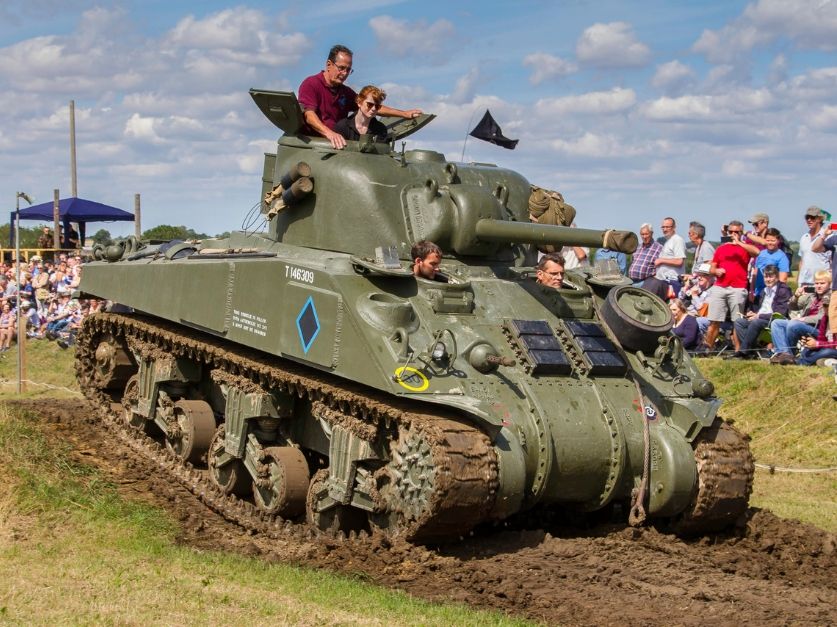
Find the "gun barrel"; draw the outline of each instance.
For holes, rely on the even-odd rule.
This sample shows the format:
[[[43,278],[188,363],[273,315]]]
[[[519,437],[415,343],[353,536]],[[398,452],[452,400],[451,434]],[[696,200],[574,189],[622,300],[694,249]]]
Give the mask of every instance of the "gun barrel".
[[[638,239],[635,233],[628,231],[582,229],[558,226],[490,219],[481,219],[476,222],[475,230],[477,237],[484,241],[526,243],[540,245],[564,246],[568,245],[601,248],[605,247],[619,252],[633,253],[638,245]]]

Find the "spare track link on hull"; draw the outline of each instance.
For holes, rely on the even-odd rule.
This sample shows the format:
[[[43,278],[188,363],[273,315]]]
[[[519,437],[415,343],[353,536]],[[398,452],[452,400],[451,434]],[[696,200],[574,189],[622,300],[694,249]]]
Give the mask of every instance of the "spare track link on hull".
[[[97,382],[95,355],[100,338],[107,335],[155,347],[177,357],[184,357],[245,378],[267,390],[281,390],[326,406],[377,428],[379,424],[398,424],[403,430],[419,432],[430,447],[430,457],[434,464],[433,493],[427,497],[428,507],[418,518],[400,511],[390,517],[396,526],[382,530],[422,542],[457,538],[488,517],[498,488],[498,472],[496,456],[487,436],[476,428],[458,420],[451,413],[430,413],[412,403],[288,362],[278,366],[276,358],[160,320],[119,314],[100,313],[89,317],[78,336],[76,351],[76,373],[84,395],[96,406],[107,427],[132,449],[153,461],[207,505],[232,522],[256,532],[269,534],[282,524],[291,524],[279,517],[268,515],[250,503],[224,493],[210,481],[207,471],[182,462],[155,441],[127,427],[123,417],[123,408]]]
[[[716,418],[712,426],[699,434],[694,443],[695,457],[698,473],[698,487],[690,506],[672,522],[672,530],[681,535],[696,535],[719,531],[733,524],[746,512],[751,491],[755,468],[747,437],[722,419]]]

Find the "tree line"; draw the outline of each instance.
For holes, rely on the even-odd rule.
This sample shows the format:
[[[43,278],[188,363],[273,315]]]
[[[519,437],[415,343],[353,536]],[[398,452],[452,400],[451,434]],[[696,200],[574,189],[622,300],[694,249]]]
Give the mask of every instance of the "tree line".
[[[141,239],[146,240],[168,241],[174,239],[189,240],[198,239],[196,240],[209,239],[213,237],[205,233],[199,232],[185,226],[159,225],[144,231],[141,235]],[[26,227],[20,225],[20,248],[36,248],[38,239],[42,232],[43,226]],[[102,228],[87,237],[95,243],[107,245],[113,242],[114,238],[107,229]],[[7,246],[10,241],[10,229],[14,227],[7,223],[0,225],[0,246]],[[213,236],[217,238],[224,238],[230,235],[229,231]]]

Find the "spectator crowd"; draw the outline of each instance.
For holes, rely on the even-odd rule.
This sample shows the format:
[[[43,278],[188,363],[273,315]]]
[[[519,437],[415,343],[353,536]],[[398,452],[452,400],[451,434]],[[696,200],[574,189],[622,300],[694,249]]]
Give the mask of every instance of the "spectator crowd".
[[[796,286],[793,290],[788,284],[794,255],[784,236],[776,229],[770,227],[768,214],[756,213],[749,218],[749,229],[739,220],[731,219],[723,227],[717,248],[707,241],[705,227],[697,221],[690,222],[687,233],[694,251],[693,260],[687,269],[687,242],[677,231],[676,221],[668,216],[661,223],[662,237],[655,241],[653,225],[646,223],[640,226],[640,245],[633,255],[626,274],[635,284],[654,293],[668,303],[674,319],[673,332],[681,338],[686,349],[700,356],[726,351],[730,359],[754,359],[764,355],[773,364],[828,365],[837,369],[837,301],[832,302],[831,293],[837,286],[837,256],[834,252],[837,234],[831,227],[830,214],[813,205],[804,213],[805,229],[800,239]]]
[[[54,340],[64,349],[74,344],[75,336],[85,317],[99,309],[101,303],[95,299],[78,300],[72,297],[80,282],[82,269],[81,255],[60,253],[52,260],[46,260],[35,254],[27,261],[21,261],[19,286],[17,282],[18,268],[14,261],[0,263],[0,353],[8,351],[17,338],[17,313],[18,307],[28,338]]]

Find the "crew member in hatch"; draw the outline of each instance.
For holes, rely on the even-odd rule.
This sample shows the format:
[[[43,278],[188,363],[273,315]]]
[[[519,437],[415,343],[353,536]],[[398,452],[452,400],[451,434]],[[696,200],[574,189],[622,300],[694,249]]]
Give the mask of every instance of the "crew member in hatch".
[[[356,99],[358,109],[355,114],[341,120],[335,125],[334,130],[348,140],[358,141],[361,135],[371,135],[375,141],[385,142],[387,135],[387,127],[375,118],[382,106],[382,102],[386,97],[386,93],[378,87],[368,85],[362,88]]]
[[[298,100],[303,110],[306,125],[302,130],[303,134],[320,135],[328,139],[335,149],[342,149],[346,144],[346,138],[333,130],[336,124],[358,109],[356,93],[344,83],[352,71],[353,52],[343,45],[335,45],[330,50],[325,69],[317,74],[308,77],[300,84]],[[399,117],[407,119],[418,117],[423,112],[419,109],[401,110],[382,105],[378,111],[379,115],[387,117]]]
[[[547,287],[558,288],[564,287],[563,282],[565,271],[565,261],[561,253],[553,252],[543,256],[536,267],[536,282]]]
[[[413,245],[411,249],[411,257],[413,260],[413,267],[412,269],[414,276],[424,279],[446,283],[449,282],[448,277],[443,274],[439,271],[442,256],[442,252],[439,246],[428,240],[421,240]]]

